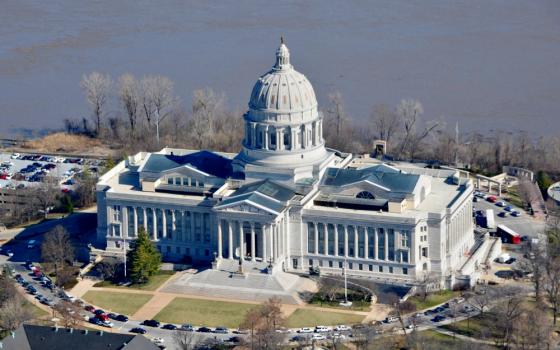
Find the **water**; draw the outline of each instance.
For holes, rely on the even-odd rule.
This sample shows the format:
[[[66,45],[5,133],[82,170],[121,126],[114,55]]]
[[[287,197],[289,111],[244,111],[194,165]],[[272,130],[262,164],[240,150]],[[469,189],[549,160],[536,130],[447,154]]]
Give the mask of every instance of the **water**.
[[[61,127],[63,118],[76,118],[89,115],[79,84],[82,74],[95,70],[117,76],[128,71],[136,75],[161,74],[173,78],[178,96],[189,106],[194,88],[209,87],[226,94],[229,107],[244,110],[254,81],[273,64],[275,51],[281,34],[285,36],[295,67],[308,76],[315,88],[321,106],[325,106],[327,93],[337,90],[343,94],[347,112],[355,119],[368,119],[372,105],[379,103],[396,105],[401,98],[417,98],[424,104],[426,118],[435,119],[444,116],[451,128],[459,121],[461,131],[490,129],[529,130],[534,136],[557,134],[560,124],[558,106],[560,87],[560,0],[513,1],[466,0],[462,1],[304,1],[285,2],[255,1],[91,1],[53,0],[45,1],[0,1],[0,136],[12,136],[24,129],[38,130]],[[117,109],[113,100],[111,114]]]

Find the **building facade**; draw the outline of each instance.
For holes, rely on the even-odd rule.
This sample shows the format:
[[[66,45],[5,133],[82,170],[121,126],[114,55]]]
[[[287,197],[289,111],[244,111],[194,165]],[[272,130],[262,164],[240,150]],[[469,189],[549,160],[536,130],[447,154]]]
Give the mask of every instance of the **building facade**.
[[[394,283],[412,283],[428,273],[438,276],[444,286],[451,287],[474,244],[472,213],[473,184],[453,170],[431,169],[408,163],[386,163],[364,156],[355,156],[326,148],[322,134],[323,122],[312,86],[303,74],[296,71],[291,64],[289,50],[282,42],[272,69],[258,79],[251,93],[248,112],[244,114],[245,134],[239,154],[165,148],[157,153],[142,152],[130,157],[102,176],[97,186],[98,220],[98,240],[105,243],[107,251],[120,251],[135,238],[140,227],[144,228],[168,261],[216,262],[216,268],[228,269],[241,263],[266,266],[270,273],[281,270],[302,273],[317,270],[324,274],[341,274],[345,266],[349,274]]]

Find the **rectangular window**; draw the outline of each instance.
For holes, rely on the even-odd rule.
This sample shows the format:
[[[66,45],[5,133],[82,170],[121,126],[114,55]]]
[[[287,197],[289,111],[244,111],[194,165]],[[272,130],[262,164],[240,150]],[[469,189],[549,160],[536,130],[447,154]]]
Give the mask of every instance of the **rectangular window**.
[[[313,259],[309,259],[309,266],[312,267],[313,265]]]
[[[308,223],[308,253],[311,254],[315,254],[315,231],[313,223]]]
[[[190,181],[188,180],[191,180],[187,177],[183,177],[182,180],[182,185],[185,186],[190,186]]]
[[[333,261],[329,261],[329,267],[332,268],[333,266]]]
[[[292,259],[292,267],[295,269],[299,268],[298,267],[298,259]]]
[[[323,267],[323,260],[319,260],[319,266],[322,267]]]
[[[371,260],[372,259],[375,257],[374,248],[375,250],[375,238],[374,229],[369,227],[367,228],[368,242],[368,248],[367,246],[368,252],[368,256]]]
[[[378,229],[378,259],[383,260],[385,260],[385,239],[384,230],[385,229],[382,228]]]
[[[330,255],[334,255],[335,253],[335,249],[337,249],[334,244],[335,234],[334,230],[334,226],[332,224],[328,224],[327,226],[328,234],[328,254]]]
[[[388,260],[393,261],[395,261],[395,233],[393,229],[388,229],[387,235],[388,245]]]
[[[318,225],[317,223],[318,237],[318,241],[319,247],[318,245],[319,254],[326,254],[325,249],[324,250],[325,246],[324,244],[325,242],[325,233],[324,229],[325,229],[324,225],[319,223]]]
[[[407,231],[403,231],[401,234],[401,247],[408,247],[409,237],[409,232]]]
[[[373,265],[369,265],[369,271],[373,271]]]
[[[350,262],[349,265],[349,269],[352,270],[353,268],[353,263]]]
[[[383,271],[383,266],[378,266],[378,271],[382,273]]]
[[[204,188],[204,182],[203,181],[199,181],[198,184],[198,186],[202,188],[203,186]]]
[[[169,185],[173,185],[173,177],[168,177],[167,180],[167,184]]]
[[[176,177],[175,180],[175,185],[180,186],[181,184],[181,179],[180,177]]]
[[[408,268],[404,268],[403,267],[402,272],[404,275],[408,275]]]
[[[354,231],[354,227],[350,226],[348,228],[348,238],[349,244],[348,242],[349,250],[349,256],[354,256],[354,253],[356,246]]]
[[[120,212],[121,208],[120,205],[114,205],[113,208],[113,221],[116,222],[120,222]]]
[[[343,267],[343,262],[341,261],[339,261],[338,265],[340,266],[338,267],[342,269]]]
[[[359,264],[358,266],[360,271],[363,270],[363,264]]]
[[[391,273],[393,273],[393,268],[391,265],[389,268],[389,273],[393,274]]]
[[[345,243],[344,236],[344,226],[342,225],[338,225],[337,229],[338,239],[338,254],[342,256],[345,254],[344,247]]]
[[[403,264],[404,263],[408,263],[409,261],[409,255],[408,251],[403,251],[401,252],[402,256],[401,255],[402,259]]]
[[[428,249],[429,248],[425,247],[423,248],[422,249],[422,256],[427,258],[428,256]]]
[[[361,258],[365,258],[365,234],[367,234],[367,233],[363,227],[359,227],[357,228],[358,232],[358,250],[358,256]]]

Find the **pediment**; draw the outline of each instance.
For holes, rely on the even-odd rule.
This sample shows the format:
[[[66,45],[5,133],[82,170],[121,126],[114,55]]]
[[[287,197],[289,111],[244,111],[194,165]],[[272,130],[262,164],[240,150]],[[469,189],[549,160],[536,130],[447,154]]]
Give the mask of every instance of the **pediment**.
[[[242,202],[226,206],[216,208],[217,210],[225,212],[229,212],[246,213],[262,215],[271,216],[276,216],[276,213],[269,209],[264,207],[260,207],[252,203],[247,201]]]

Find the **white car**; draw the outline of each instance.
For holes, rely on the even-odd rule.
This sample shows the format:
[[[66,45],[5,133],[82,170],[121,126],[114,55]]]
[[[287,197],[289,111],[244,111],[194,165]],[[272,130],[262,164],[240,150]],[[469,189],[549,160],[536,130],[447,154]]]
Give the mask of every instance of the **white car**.
[[[345,340],[346,338],[347,337],[343,334],[338,333],[334,333],[332,336],[332,339],[339,340]]]
[[[318,333],[323,333],[328,332],[332,330],[330,327],[322,326],[316,326],[315,328],[315,332]]]
[[[498,201],[497,203],[496,201],[496,206],[503,207],[507,206],[505,205],[507,204],[503,201]]]
[[[345,325],[338,325],[335,327],[335,331],[348,331],[352,329],[349,326]]]
[[[18,153],[14,153],[11,155],[11,159],[18,159],[21,155]]]
[[[326,336],[321,334],[313,334],[312,339],[313,340],[326,340]]]
[[[152,338],[152,341],[157,344],[159,344],[164,343],[164,339],[160,337],[156,337]]]
[[[313,329],[308,327],[305,327],[300,329],[296,332],[301,333],[313,333]]]
[[[114,327],[114,324],[112,322],[108,321],[101,321],[100,324],[105,327],[112,328]]]

